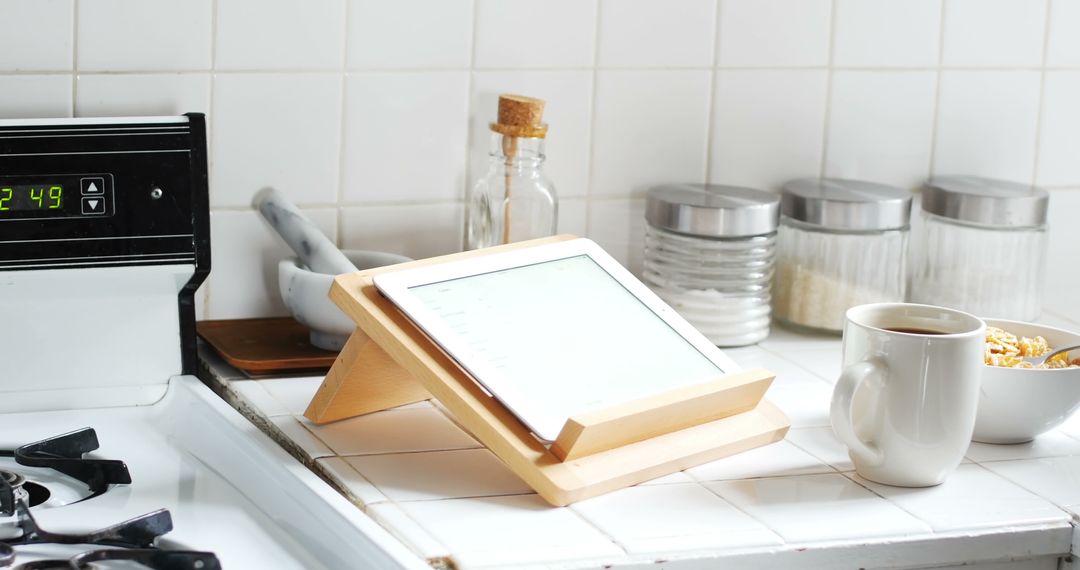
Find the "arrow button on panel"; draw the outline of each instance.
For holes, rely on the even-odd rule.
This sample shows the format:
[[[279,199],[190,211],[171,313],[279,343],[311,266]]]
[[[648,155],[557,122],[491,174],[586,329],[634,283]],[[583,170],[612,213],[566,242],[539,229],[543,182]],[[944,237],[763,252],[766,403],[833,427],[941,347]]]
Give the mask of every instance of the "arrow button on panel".
[[[105,200],[101,197],[82,197],[82,213],[85,215],[99,215],[105,213]]]
[[[89,177],[85,178],[81,178],[81,193],[84,195],[101,195],[104,193],[105,185],[103,177]]]

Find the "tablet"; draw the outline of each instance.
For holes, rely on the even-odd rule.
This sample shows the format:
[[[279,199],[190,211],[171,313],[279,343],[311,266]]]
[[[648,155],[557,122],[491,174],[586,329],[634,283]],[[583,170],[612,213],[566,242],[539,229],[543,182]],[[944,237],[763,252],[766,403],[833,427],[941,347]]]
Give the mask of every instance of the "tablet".
[[[374,285],[487,391],[509,409],[541,440],[554,441],[570,416],[717,378],[740,368],[593,241],[576,239],[376,275]]]

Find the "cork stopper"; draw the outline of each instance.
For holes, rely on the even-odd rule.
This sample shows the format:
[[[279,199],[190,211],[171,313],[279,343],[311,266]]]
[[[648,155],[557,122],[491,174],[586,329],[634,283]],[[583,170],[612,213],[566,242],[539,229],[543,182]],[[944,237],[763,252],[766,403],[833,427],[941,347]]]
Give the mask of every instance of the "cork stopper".
[[[548,126],[542,122],[542,118],[545,102],[539,99],[518,95],[502,94],[499,98],[497,122],[490,124],[491,130],[506,135],[517,137],[545,138]]]

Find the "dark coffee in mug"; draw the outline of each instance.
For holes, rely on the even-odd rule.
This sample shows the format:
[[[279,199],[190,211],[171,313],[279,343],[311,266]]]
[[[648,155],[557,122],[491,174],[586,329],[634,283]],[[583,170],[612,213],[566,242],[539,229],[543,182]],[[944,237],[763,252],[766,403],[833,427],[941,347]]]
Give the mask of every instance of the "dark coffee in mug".
[[[896,327],[888,327],[883,330],[895,332],[911,334],[932,335],[939,335],[948,334],[946,332],[928,329],[918,328]]]

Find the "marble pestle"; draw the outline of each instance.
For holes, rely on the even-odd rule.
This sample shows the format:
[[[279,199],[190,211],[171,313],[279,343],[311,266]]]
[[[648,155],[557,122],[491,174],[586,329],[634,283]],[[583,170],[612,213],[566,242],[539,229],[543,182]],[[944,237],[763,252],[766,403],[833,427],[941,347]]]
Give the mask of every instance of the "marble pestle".
[[[300,261],[313,272],[333,275],[356,272],[357,268],[324,234],[277,189],[268,187],[259,191],[253,199],[252,205],[257,209],[268,223],[299,257]]]

